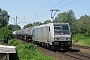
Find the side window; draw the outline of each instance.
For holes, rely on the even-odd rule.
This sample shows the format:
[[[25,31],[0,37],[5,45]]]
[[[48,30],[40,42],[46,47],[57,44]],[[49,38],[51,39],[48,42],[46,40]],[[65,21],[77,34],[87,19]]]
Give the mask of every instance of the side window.
[[[49,26],[49,30],[50,32],[50,28]]]

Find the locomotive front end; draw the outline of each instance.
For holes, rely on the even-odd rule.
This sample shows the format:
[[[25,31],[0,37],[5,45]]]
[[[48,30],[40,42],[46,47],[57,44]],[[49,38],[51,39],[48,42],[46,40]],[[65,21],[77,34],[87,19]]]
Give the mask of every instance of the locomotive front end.
[[[54,40],[52,44],[54,47],[55,45],[55,49],[60,49],[58,50],[64,49],[62,50],[69,49],[71,46],[72,48],[72,41],[70,28],[69,23],[63,23],[61,24],[54,24]]]

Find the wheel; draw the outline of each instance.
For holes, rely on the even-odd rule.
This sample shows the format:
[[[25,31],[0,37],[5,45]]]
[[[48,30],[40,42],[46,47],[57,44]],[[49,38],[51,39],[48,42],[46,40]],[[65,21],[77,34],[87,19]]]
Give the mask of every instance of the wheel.
[[[51,50],[54,51],[56,51],[55,46],[51,46]]]
[[[46,45],[47,49],[50,49],[50,45],[47,43]]]

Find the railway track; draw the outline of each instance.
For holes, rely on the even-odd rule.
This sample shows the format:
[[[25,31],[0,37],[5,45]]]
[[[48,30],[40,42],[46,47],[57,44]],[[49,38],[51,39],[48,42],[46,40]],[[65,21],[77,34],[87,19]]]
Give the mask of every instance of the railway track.
[[[72,45],[72,48],[75,49],[79,50],[79,52],[90,55],[90,47],[77,45]]]
[[[68,52],[64,53],[64,54],[73,58],[76,60],[90,60],[90,56],[79,52]]]
[[[54,58],[58,60],[90,60],[90,55],[86,54],[87,53],[82,53],[82,52],[76,49],[70,49],[70,51],[65,52],[59,51],[55,51],[57,52],[49,50],[39,46],[36,47],[43,53]],[[85,49],[89,49],[87,48],[85,48],[81,47],[81,48]],[[76,47],[80,48],[77,46],[76,46]],[[26,42],[29,43],[31,42]],[[74,47],[74,46],[73,45],[73,47]]]
[[[62,51],[55,51],[57,52],[52,51],[52,52],[53,52],[55,53],[49,56],[56,55],[58,58],[58,60],[60,59],[64,60],[68,59],[66,60],[90,60],[90,55],[86,54],[87,53],[82,53],[82,52],[76,49],[70,49],[70,50],[66,52]],[[49,50],[48,52],[47,55],[49,52],[50,55],[51,53],[50,54],[49,51],[50,51],[52,50]],[[42,49],[43,48],[39,49],[42,50]],[[44,53],[45,55],[46,53],[47,52]],[[42,51],[44,52],[44,50]],[[67,57],[68,57],[68,58],[67,59]]]
[[[74,58],[78,59],[78,60],[90,60],[90,52],[89,51],[90,51],[90,47],[87,47],[88,46],[72,45],[73,47],[72,48],[75,48],[66,53],[67,55],[72,56]],[[75,50],[77,50],[77,52]],[[76,49],[74,50],[74,49]],[[72,52],[71,51],[72,51]],[[68,53],[68,54],[67,53]],[[74,56],[73,56],[74,55]]]
[[[74,47],[86,49],[90,49],[90,47],[78,45],[73,45],[75,44],[71,45]]]
[[[67,60],[69,59],[69,60],[90,60],[90,55],[86,53],[83,53],[80,51],[76,49],[71,49],[69,51],[66,52],[58,51],[54,52],[59,56],[63,55],[63,57],[60,58],[63,58],[63,60],[66,60],[66,58],[67,58]],[[55,55],[54,53],[53,55]],[[69,58],[67,58],[68,56]],[[65,57],[63,58],[63,57]],[[83,48],[83,47],[82,47]],[[85,49],[85,48],[84,49]],[[87,48],[88,49],[88,48]],[[65,59],[64,58],[65,58]]]
[[[48,50],[41,47],[38,47],[39,50],[45,54],[51,56],[55,58],[58,58],[58,60],[90,60],[90,55],[88,55],[78,52],[74,52],[70,51],[66,52],[62,51],[55,51],[57,52],[49,50]]]

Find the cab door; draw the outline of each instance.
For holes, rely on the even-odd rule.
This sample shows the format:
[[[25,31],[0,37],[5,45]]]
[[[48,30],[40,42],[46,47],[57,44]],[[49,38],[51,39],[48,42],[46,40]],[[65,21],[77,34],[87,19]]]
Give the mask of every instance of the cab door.
[[[50,43],[51,41],[51,37],[50,26],[47,26],[47,30],[46,28],[47,32],[47,38],[48,36],[47,40],[47,43]]]
[[[36,28],[34,28],[33,31],[33,39],[35,42],[36,36]]]

